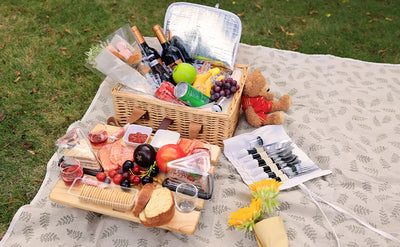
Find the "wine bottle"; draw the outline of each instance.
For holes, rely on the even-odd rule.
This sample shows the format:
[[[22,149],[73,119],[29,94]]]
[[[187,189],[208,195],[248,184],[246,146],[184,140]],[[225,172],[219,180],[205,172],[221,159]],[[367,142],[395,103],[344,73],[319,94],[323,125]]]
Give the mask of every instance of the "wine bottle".
[[[145,40],[138,28],[137,26],[133,26],[131,29],[133,32],[137,40],[140,45],[141,51],[144,57],[149,57],[150,55],[154,55],[154,58],[157,59],[160,64],[162,64],[162,60],[160,54],[153,48],[148,45]]]
[[[163,66],[159,63],[158,59],[155,58],[154,54],[151,54],[143,59],[149,62],[151,72],[158,82],[159,86],[165,81],[172,81],[171,78],[171,76]]]
[[[182,62],[186,62],[181,52],[177,47],[173,46],[171,46],[163,32],[160,25],[157,25],[153,27],[153,30],[159,41],[162,47],[162,51],[161,58],[165,65],[171,67],[169,68],[174,69],[176,65]]]
[[[188,63],[193,63],[193,59],[191,58],[184,45],[183,41],[180,37],[176,36],[172,36],[171,41],[170,39],[170,44],[173,46],[177,47],[181,52],[185,61],[183,62]]]

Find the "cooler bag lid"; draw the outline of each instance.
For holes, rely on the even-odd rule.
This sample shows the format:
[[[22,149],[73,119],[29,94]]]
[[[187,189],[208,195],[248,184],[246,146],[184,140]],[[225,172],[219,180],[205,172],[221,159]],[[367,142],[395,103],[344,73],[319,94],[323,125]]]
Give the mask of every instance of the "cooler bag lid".
[[[221,62],[230,68],[233,69],[240,40],[242,28],[240,18],[236,15],[230,12],[216,8],[189,3],[179,2],[170,5],[167,10],[164,22],[164,31],[168,39],[174,36],[179,37],[183,42],[186,49],[191,57],[214,60]]]

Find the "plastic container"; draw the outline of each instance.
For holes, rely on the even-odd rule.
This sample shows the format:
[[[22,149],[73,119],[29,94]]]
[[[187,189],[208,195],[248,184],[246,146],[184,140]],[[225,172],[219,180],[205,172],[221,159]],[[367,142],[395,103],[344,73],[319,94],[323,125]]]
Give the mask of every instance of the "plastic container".
[[[177,166],[169,162],[167,165],[168,172],[166,173],[165,178],[162,184],[163,186],[168,188],[173,191],[175,191],[177,186],[182,183],[189,183],[195,185],[198,189],[198,197],[204,199],[209,199],[212,197],[213,189],[213,179],[211,174],[198,169],[192,167],[182,166]]]
[[[167,144],[177,144],[179,140],[180,136],[181,135],[177,132],[166,130],[161,129],[157,130],[150,144],[155,148],[158,149]]]
[[[137,195],[139,191],[135,188],[122,188],[121,186],[113,184],[109,184],[95,180],[97,179],[86,177],[75,179],[68,191],[68,193],[79,198],[83,203],[89,203],[95,205],[114,209],[115,210],[124,212],[128,211],[132,209],[135,203]]]
[[[196,153],[168,162],[167,165],[167,171],[169,171],[169,169],[173,169],[176,167],[182,167],[191,168],[199,170],[203,172],[210,172],[211,165],[209,152],[203,151],[201,152]]]
[[[140,125],[133,124],[128,126],[123,137],[123,141],[128,145],[133,146],[137,146],[144,143],[147,143],[152,132],[152,129],[153,128]],[[130,142],[129,139],[129,135],[132,134],[136,134],[134,133],[138,133],[147,135],[147,138],[142,142]]]

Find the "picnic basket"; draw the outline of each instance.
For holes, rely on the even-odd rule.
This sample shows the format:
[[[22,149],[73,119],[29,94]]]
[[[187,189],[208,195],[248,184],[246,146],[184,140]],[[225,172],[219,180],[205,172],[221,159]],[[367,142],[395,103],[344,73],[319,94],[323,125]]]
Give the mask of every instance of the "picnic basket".
[[[168,127],[169,130],[179,132],[183,138],[196,138],[205,140],[214,145],[223,146],[223,140],[232,137],[237,125],[240,111],[241,96],[249,68],[247,65],[235,65],[235,70],[242,70],[240,81],[238,81],[240,88],[234,95],[226,113],[220,112],[215,112],[193,108],[188,106],[179,105],[142,95],[135,94],[121,90],[122,84],[118,84],[111,90],[116,119],[122,124],[127,124],[134,110],[139,109],[146,112],[146,117],[138,119],[135,123],[141,125],[148,126],[156,130],[166,118],[173,121]],[[199,133],[192,134],[195,128],[200,125]]]
[[[240,112],[241,96],[249,67],[245,65],[234,65],[241,33],[241,23],[237,15],[220,9],[190,3],[178,2],[170,5],[167,10],[164,22],[164,33],[177,35],[182,39],[192,57],[200,56],[220,61],[227,65],[233,70],[233,74],[239,72],[235,79],[239,84],[240,88],[234,95],[226,111],[217,112],[175,104],[160,100],[154,97],[144,96],[124,91],[121,84],[117,84],[111,91],[117,121],[121,124],[125,124],[134,122],[138,124],[151,127],[155,130],[164,124],[165,119],[171,120],[168,129],[180,133],[181,137],[191,139],[195,138],[205,140],[214,145],[223,146],[223,140],[232,137],[236,127]],[[137,118],[137,112],[145,112],[146,118]]]

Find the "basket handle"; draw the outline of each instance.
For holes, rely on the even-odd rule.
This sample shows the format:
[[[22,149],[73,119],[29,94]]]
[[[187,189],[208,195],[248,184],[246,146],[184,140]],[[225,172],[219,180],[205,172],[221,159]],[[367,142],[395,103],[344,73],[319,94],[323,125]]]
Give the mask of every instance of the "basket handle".
[[[141,108],[134,108],[131,114],[127,119],[128,123],[132,124],[136,122],[136,121],[140,119],[144,119],[148,120],[149,118],[149,116],[148,111],[140,109]]]
[[[202,134],[203,129],[203,125],[198,123],[192,122],[189,125],[189,139],[196,139],[201,132]]]
[[[107,125],[110,125],[118,127],[122,127],[121,123],[118,121],[118,119],[113,116],[112,116],[108,118],[107,121]]]
[[[164,118],[160,124],[157,130],[161,129],[163,130],[167,130],[169,125],[171,125],[174,121],[168,118]]]

